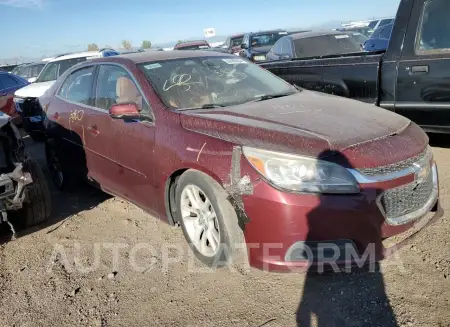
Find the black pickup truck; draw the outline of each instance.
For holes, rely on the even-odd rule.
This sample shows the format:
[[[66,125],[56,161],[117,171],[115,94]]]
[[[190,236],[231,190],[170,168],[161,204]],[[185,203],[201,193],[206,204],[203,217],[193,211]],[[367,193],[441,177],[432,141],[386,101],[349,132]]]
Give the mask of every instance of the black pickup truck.
[[[386,51],[369,53],[352,53],[341,55],[269,62],[259,64],[264,68],[293,84],[304,88],[351,98],[383,107],[407,117],[421,126],[427,132],[450,133],[450,0],[401,0],[398,10],[389,45]]]

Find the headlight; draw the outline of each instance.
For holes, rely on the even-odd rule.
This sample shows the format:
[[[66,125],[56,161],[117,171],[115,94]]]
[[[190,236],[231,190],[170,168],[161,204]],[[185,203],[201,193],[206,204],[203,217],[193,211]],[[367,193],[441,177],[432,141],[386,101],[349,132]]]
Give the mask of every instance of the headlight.
[[[277,186],[283,189],[300,192],[321,193],[359,193],[359,187],[353,175],[345,168],[339,165],[325,161],[312,158],[246,147],[244,145],[243,153],[253,167],[261,174],[271,182]]]
[[[266,57],[263,55],[255,55],[254,57],[253,55],[253,60],[256,61],[262,61],[266,60]]]

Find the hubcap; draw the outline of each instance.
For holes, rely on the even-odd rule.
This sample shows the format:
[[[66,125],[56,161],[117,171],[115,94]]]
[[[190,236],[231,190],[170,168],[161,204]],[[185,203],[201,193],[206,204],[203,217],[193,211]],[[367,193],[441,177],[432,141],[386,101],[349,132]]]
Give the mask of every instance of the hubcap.
[[[209,257],[213,257],[217,253],[220,243],[220,231],[216,213],[210,201],[204,192],[197,186],[191,184],[186,186],[181,193],[181,212],[184,225],[191,242],[202,255]]]

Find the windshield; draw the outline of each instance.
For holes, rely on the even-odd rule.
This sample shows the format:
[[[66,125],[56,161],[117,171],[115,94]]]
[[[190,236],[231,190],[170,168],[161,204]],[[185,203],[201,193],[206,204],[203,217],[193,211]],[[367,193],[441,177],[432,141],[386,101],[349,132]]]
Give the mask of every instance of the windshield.
[[[230,56],[208,56],[169,60],[139,64],[142,70],[160,97],[169,108],[181,110],[194,108],[235,105],[259,99],[263,96],[270,95],[292,94],[298,92],[293,86],[256,65],[240,58],[230,58]]]
[[[75,58],[63,60],[56,61],[47,63],[44,68],[39,75],[36,81],[37,83],[57,80],[65,71],[76,64],[87,60],[87,57],[81,57],[79,58]]]
[[[269,46],[274,45],[277,40],[289,33],[283,31],[281,32],[277,32],[263,33],[252,35],[250,38],[251,47],[256,47]]]
[[[242,35],[242,37],[232,38],[231,41],[231,47],[235,47],[239,46],[240,47],[242,43],[243,37]]]
[[[354,38],[346,34],[339,34],[335,35],[325,35],[314,37],[298,39],[293,41],[296,55],[296,58],[318,57],[320,56],[335,55],[362,51],[360,43]]]

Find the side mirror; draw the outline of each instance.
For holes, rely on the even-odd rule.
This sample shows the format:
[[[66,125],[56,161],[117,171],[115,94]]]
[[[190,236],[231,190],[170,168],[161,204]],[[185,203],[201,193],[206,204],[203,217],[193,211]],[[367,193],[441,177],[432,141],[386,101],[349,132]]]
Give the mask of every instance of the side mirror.
[[[33,78],[29,78],[28,81],[30,83],[34,83],[37,79],[37,77],[31,77]]]
[[[137,105],[134,103],[130,103],[126,104],[116,104],[112,106],[109,110],[109,113],[112,118],[119,119],[132,119],[139,118],[140,114]]]
[[[241,44],[241,49],[247,49],[247,48],[246,44],[242,43],[244,44]]]

